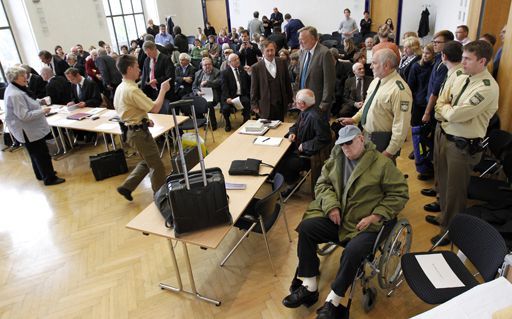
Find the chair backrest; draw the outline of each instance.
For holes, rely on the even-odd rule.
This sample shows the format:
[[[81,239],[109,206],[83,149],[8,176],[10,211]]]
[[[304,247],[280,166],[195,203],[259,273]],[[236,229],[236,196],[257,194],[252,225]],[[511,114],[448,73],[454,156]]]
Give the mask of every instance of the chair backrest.
[[[512,183],[512,150],[509,149],[505,154],[503,157],[504,158],[502,162],[503,168],[503,170],[507,178],[509,183]]]
[[[281,210],[282,204],[281,196],[280,192],[284,184],[284,177],[280,173],[276,173],[273,180],[272,192],[263,198],[258,201],[255,205],[255,211],[258,215],[262,217],[264,226],[266,231],[270,230],[273,225],[277,219]]]
[[[209,103],[203,97],[199,96],[187,96],[186,99],[192,99],[196,116],[203,114],[206,114],[208,111],[207,103]],[[187,116],[191,116],[191,106],[189,105],[185,105],[180,107],[180,110],[183,115]]]
[[[477,269],[485,282],[489,281],[495,278],[498,268],[502,265],[504,258],[507,253],[507,247],[503,238],[495,228],[480,218],[462,213],[458,213],[453,219],[449,227],[449,236],[453,243],[464,253]]]

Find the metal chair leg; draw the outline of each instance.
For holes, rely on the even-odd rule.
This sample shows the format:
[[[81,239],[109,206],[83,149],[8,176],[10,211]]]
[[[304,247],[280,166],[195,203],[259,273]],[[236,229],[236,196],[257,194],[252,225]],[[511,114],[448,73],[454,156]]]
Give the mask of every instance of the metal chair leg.
[[[288,223],[285,211],[283,209],[282,213],[286,229],[290,244],[292,241],[291,236],[289,230]]]
[[[253,223],[251,226],[244,234],[237,243],[231,250],[223,260],[221,261],[220,266],[222,267],[229,258],[238,247],[245,238],[249,235],[252,230],[257,224],[258,223]]]
[[[273,271],[274,276],[277,276],[276,273],[272,260],[270,251],[267,237],[266,232],[264,226],[263,220],[261,216],[259,216],[259,219],[260,225],[264,239],[270,263]]]

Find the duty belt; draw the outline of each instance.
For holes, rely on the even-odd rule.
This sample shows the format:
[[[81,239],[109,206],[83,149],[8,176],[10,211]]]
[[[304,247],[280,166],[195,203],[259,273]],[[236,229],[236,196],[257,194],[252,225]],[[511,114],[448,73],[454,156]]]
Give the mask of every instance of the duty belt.
[[[474,154],[483,151],[482,143],[483,139],[481,138],[475,138],[471,139],[452,135],[445,132],[443,128],[440,125],[441,133],[445,135],[447,140],[453,142],[459,149],[463,149],[467,147],[468,147],[470,154]]]
[[[144,123],[133,125],[127,125],[128,130],[136,131],[141,130],[147,130],[148,128],[148,123],[146,122]]]

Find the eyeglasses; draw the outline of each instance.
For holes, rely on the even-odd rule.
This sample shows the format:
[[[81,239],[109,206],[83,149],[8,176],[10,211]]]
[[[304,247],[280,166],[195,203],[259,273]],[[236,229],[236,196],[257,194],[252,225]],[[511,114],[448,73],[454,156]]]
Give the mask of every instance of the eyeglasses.
[[[341,147],[345,145],[348,146],[352,145],[353,141],[354,140],[352,140],[342,143],[339,144]]]
[[[444,41],[432,41],[433,44],[440,44],[444,43]]]

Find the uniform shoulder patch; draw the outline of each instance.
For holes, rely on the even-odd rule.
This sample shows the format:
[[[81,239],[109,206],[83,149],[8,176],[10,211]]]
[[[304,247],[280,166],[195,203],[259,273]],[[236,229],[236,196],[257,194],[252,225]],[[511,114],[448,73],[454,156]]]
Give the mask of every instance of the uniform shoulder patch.
[[[402,112],[407,112],[409,110],[409,106],[410,102],[408,101],[400,101],[400,108]]]
[[[485,86],[490,86],[491,84],[490,80],[488,79],[484,79],[483,82]]]
[[[463,71],[461,70],[457,70],[456,73],[457,76],[459,76],[463,74]]]
[[[405,90],[405,88],[403,84],[400,80],[397,80],[396,83],[400,90]]]
[[[470,103],[475,106],[476,105],[477,105],[483,101],[485,99],[484,96],[477,92],[470,98]]]

